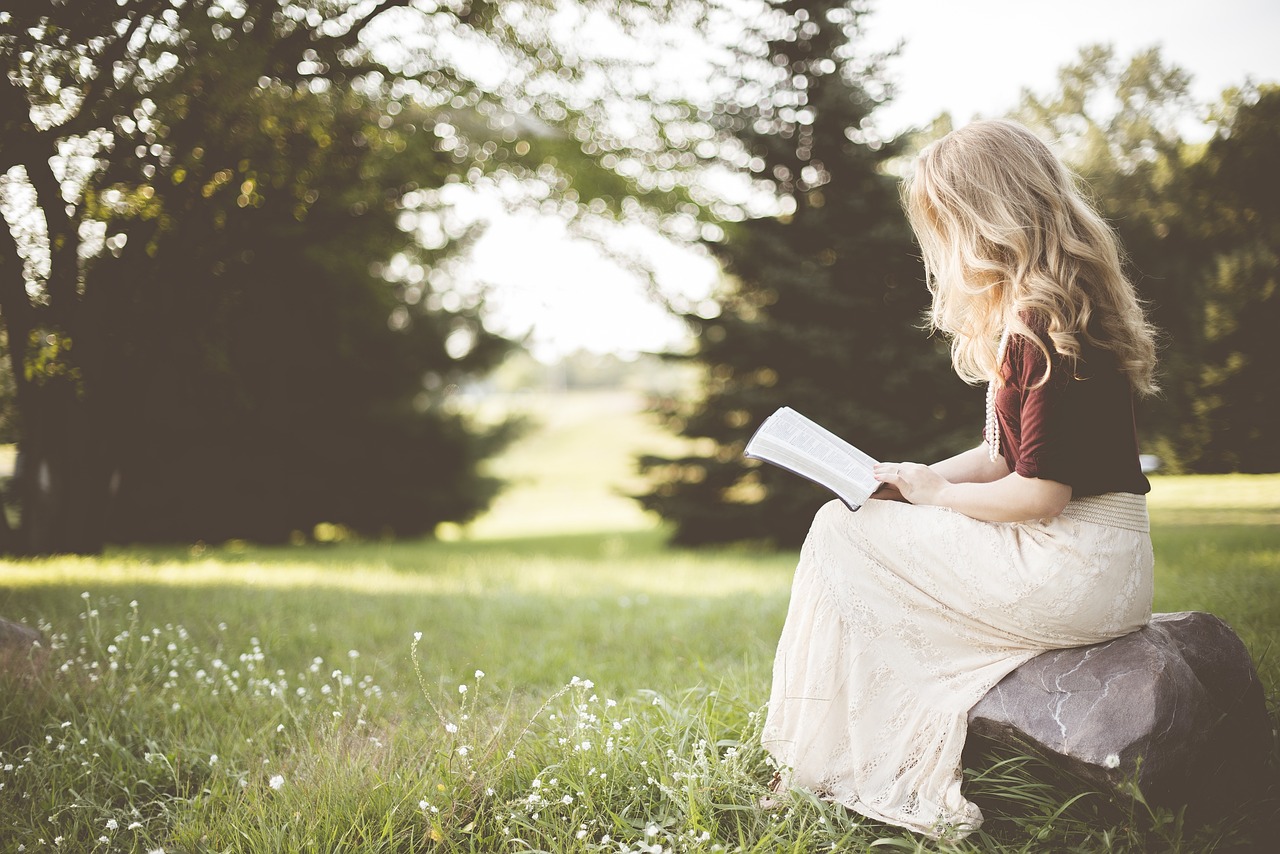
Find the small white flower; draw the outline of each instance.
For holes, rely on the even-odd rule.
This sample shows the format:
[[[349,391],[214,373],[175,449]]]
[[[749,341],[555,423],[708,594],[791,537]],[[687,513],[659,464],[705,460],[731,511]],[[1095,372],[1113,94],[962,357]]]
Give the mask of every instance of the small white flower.
[[[414,631],[414,642],[420,642],[424,634],[420,631]]]
[[[110,840],[107,836],[104,835],[99,837],[97,841],[102,844],[109,844]]]
[[[209,763],[211,766],[216,764],[218,760],[218,754],[211,754],[209,759]]]
[[[451,722],[445,724],[446,731],[451,734],[458,732],[458,726]]]
[[[464,757],[468,755],[470,748],[465,745],[458,747],[457,751],[458,755]]]
[[[285,781],[283,775],[273,775],[269,781],[269,786],[274,790],[278,790],[282,788]]]
[[[129,830],[135,830],[140,829],[143,827],[142,823],[135,821],[128,825],[127,828]]]
[[[359,658],[360,654],[357,650],[352,649],[348,651],[349,658],[353,660]]]
[[[468,686],[464,684],[460,684],[458,687],[458,694],[466,694],[468,690]]]
[[[1109,753],[1104,759],[1102,764],[1107,768],[1112,769],[1117,768],[1120,763],[1120,757],[1115,753]]]
[[[118,829],[118,823],[116,819],[112,818],[106,821],[105,826],[106,830],[114,830]]]
[[[476,679],[482,679],[485,675],[484,671],[477,669],[474,674]]]
[[[562,797],[561,802],[566,805],[572,804],[574,799],[571,795],[566,794]]]
[[[419,800],[418,806],[420,810],[426,810],[430,804],[425,800]]]

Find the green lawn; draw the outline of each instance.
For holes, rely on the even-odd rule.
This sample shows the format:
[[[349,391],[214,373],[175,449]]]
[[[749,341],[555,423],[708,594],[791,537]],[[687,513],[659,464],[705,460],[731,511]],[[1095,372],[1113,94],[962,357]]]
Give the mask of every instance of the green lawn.
[[[637,488],[628,455],[664,438],[621,396],[531,400],[546,426],[494,465],[519,483],[486,520],[445,532],[449,541],[258,548],[241,544],[114,550],[100,557],[0,563],[0,615],[41,626],[49,641],[48,663],[33,682],[0,682],[0,850],[208,851],[651,850],[860,850],[879,838],[891,847],[917,851],[918,839],[803,799],[781,814],[754,809],[769,774],[755,736],[796,556],[742,549],[667,551],[653,521],[621,494]],[[1280,476],[1156,479],[1151,500],[1158,565],[1156,610],[1205,609],[1221,615],[1245,638],[1274,701],[1280,667],[1268,646],[1280,627]],[[957,850],[1202,850],[1235,832],[1256,840],[1256,805],[1242,808],[1242,821],[1195,832],[1089,794],[1053,815],[1076,792],[1040,792],[1012,766],[970,785],[988,803],[989,827]]]

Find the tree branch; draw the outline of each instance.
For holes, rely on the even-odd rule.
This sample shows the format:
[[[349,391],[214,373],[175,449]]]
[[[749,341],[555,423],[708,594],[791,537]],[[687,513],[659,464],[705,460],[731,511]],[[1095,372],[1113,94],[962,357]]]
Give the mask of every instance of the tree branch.
[[[108,44],[101,54],[92,58],[99,72],[85,87],[79,111],[68,121],[35,134],[37,144],[52,145],[57,139],[78,135],[91,130],[98,121],[99,102],[111,84],[114,64],[123,58],[128,48],[129,43],[144,21],[155,16],[161,7],[167,4],[167,0],[150,0],[142,6],[124,34]]]
[[[11,371],[15,382],[20,412],[22,408],[21,402],[28,396],[28,381],[25,375],[26,351],[30,333],[34,323],[33,311],[26,291],[22,260],[14,237],[8,223],[0,216],[0,296],[0,312],[3,316],[7,334]]]
[[[277,71],[285,64],[292,62],[308,47],[314,48],[319,47],[335,50],[353,46],[359,35],[378,15],[391,8],[411,6],[412,0],[382,0],[344,32],[337,35],[317,37],[315,30],[301,27],[275,43],[267,57],[273,73]]]
[[[79,234],[75,218],[67,213],[67,204],[62,197],[61,188],[48,160],[40,155],[24,162],[29,180],[36,192],[37,203],[45,218],[50,252],[50,271],[47,284],[50,319],[68,331],[74,314],[79,274],[78,260]]]

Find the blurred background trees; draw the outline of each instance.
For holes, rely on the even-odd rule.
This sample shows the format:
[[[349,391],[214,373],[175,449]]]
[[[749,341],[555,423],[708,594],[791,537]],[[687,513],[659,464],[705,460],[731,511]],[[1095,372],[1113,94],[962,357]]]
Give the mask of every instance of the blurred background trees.
[[[244,537],[275,542],[324,521],[369,534],[430,532],[441,520],[466,521],[485,507],[498,486],[479,466],[511,437],[512,424],[474,424],[450,400],[459,383],[493,365],[511,345],[484,330],[482,291],[452,288],[446,260],[468,237],[441,206],[438,190],[452,182],[533,181],[556,200],[580,198],[570,178],[580,177],[587,200],[630,184],[582,153],[558,78],[573,75],[567,58],[553,50],[547,26],[483,2],[442,7],[399,0],[279,2],[275,0],[134,0],[118,3],[21,2],[0,13],[0,194],[7,226],[0,235],[0,295],[11,384],[5,428],[18,443],[17,463],[0,518],[0,551],[90,552],[113,540]]]

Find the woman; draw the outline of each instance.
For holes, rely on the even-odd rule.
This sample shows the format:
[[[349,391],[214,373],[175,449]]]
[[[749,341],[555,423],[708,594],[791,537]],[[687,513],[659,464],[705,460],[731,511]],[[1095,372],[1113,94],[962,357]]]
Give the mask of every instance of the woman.
[[[1154,391],[1154,336],[1121,265],[1114,233],[1084,200],[1071,174],[1036,136],[1011,121],[979,121],[955,131],[922,152],[904,186],[904,204],[920,244],[932,299],[931,324],[951,338],[954,368],[968,382],[988,381],[988,412],[982,445],[931,466],[905,462],[877,465],[882,496],[906,501],[870,501],[856,514],[835,500],[820,509],[804,545],[777,654],[763,742],[782,771],[774,787],[799,786],[870,817],[930,835],[960,837],[980,825],[981,813],[961,793],[961,758],[969,709],[1008,672],[1043,651],[1104,641],[1137,630],[1150,616],[1153,564],[1145,500],[1149,485],[1139,466],[1132,398]]]

